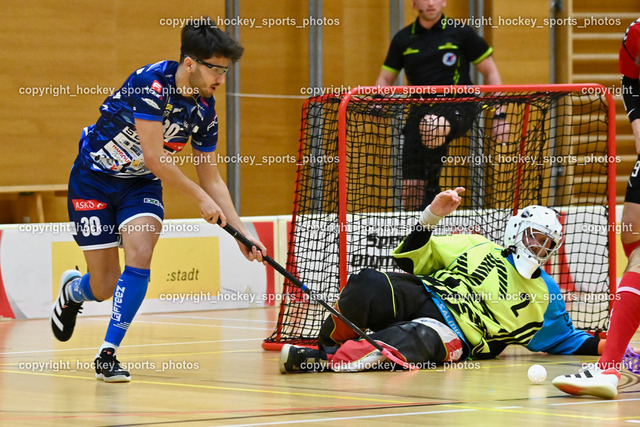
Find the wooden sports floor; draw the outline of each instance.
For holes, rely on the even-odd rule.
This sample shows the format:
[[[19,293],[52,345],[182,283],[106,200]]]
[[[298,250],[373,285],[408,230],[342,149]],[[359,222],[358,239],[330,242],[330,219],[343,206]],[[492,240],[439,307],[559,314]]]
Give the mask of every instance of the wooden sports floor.
[[[269,308],[168,314],[138,315],[117,355],[132,371],[131,383],[109,384],[96,380],[90,366],[102,341],[108,319],[104,317],[80,317],[73,339],[66,343],[55,342],[47,320],[0,321],[0,426],[174,426],[255,426],[278,425],[432,425],[451,426],[462,425],[523,426],[527,425],[600,426],[640,424],[640,378],[627,372],[623,374],[619,397],[612,401],[583,397],[568,397],[549,384],[554,376],[575,371],[585,362],[595,361],[593,357],[549,356],[516,348],[508,349],[499,359],[474,363],[448,370],[428,370],[405,372],[327,373],[281,375],[278,370],[278,353],[262,351],[261,340],[270,334],[275,324],[276,309]],[[534,385],[527,380],[527,368],[534,363],[545,365],[549,375],[544,384]]]

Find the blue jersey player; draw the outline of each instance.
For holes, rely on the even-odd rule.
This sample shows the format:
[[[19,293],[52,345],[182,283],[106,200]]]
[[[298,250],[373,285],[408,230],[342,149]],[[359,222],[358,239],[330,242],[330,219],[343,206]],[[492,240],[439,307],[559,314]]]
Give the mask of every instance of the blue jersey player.
[[[102,301],[113,297],[112,312],[104,343],[98,351],[96,362],[96,377],[107,382],[130,381],[130,374],[122,368],[115,357],[117,349],[145,296],[149,280],[152,254],[160,233],[164,214],[161,185],[173,187],[197,203],[201,216],[213,225],[220,219],[222,226],[228,222],[245,234],[249,234],[239,218],[213,156],[218,137],[218,123],[215,107],[214,92],[224,81],[230,63],[238,61],[243,53],[242,45],[211,24],[210,18],[204,17],[183,27],[180,62],[163,61],[140,68],[129,76],[120,89],[106,99],[100,109],[101,115],[97,122],[83,130],[79,146],[79,154],[70,173],[68,203],[69,214],[76,227],[75,241],[83,249],[89,272],[83,276],[78,270],[67,270],[61,277],[59,294],[52,311],[51,321],[54,334],[59,341],[67,341],[72,335],[77,315],[84,301]],[[190,138],[200,185],[186,177],[169,157],[182,150]],[[247,259],[261,261],[266,249],[262,243],[251,237],[255,245],[250,251],[240,244],[240,249]],[[121,271],[118,253],[119,244],[124,248],[125,266]]]

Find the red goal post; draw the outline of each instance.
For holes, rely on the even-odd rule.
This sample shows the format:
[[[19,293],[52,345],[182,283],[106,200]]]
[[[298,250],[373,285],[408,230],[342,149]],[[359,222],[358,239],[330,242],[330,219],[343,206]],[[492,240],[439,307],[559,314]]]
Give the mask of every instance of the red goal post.
[[[435,232],[480,232],[501,244],[503,225],[512,213],[529,204],[541,204],[558,209],[564,222],[567,242],[564,249],[546,267],[564,291],[568,308],[577,326],[589,330],[607,330],[611,298],[616,288],[615,189],[615,104],[612,96],[604,86],[596,84],[561,84],[551,85],[357,87],[347,92],[311,97],[303,105],[293,214],[286,268],[326,301],[335,301],[349,275],[364,267],[393,270],[390,252],[415,222],[418,213],[404,211],[401,201],[403,132],[407,118],[426,105],[454,109],[463,104],[471,105],[473,124],[470,131],[448,143],[439,180],[442,188],[465,186],[464,200],[458,211],[442,220],[442,226]],[[267,349],[276,349],[287,342],[313,345],[325,312],[312,304],[292,285],[285,281],[277,328],[262,346]],[[507,113],[506,121],[511,125],[504,144],[492,140],[493,115],[497,106]],[[588,295],[599,295],[600,301],[584,300]]]

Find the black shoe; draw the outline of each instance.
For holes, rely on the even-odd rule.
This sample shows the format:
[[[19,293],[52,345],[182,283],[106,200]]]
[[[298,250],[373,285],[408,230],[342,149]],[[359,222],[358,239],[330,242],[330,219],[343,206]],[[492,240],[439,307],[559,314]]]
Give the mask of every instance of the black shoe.
[[[59,341],[66,341],[71,338],[76,322],[76,318],[82,307],[82,303],[78,303],[74,302],[67,297],[66,289],[72,281],[81,276],[80,272],[76,270],[67,270],[62,275],[60,281],[59,293],[52,310],[51,317],[51,324],[54,335]]]
[[[279,369],[282,374],[298,372],[320,372],[328,370],[328,364],[326,358],[322,357],[320,350],[301,346],[296,346],[289,344],[285,344],[281,350],[279,362]]]
[[[96,379],[102,380],[106,382],[129,382],[131,379],[129,372],[120,367],[120,363],[115,356],[115,350],[112,348],[106,348],[101,351],[100,356],[94,360],[96,375]]]

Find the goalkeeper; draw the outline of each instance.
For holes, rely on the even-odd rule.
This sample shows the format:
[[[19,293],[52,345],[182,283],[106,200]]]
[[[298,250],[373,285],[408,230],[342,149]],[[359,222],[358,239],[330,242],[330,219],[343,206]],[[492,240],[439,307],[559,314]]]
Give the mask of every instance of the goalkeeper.
[[[471,27],[444,15],[445,0],[413,0],[413,6],[418,12],[418,17],[412,24],[404,28],[393,37],[385,60],[376,82],[376,86],[391,86],[403,67],[410,85],[450,85],[453,93],[459,93],[462,86],[473,84],[470,74],[470,63],[483,75],[486,85],[501,85],[501,79],[492,55],[493,49]],[[411,210],[423,209],[440,192],[439,178],[450,140],[461,137],[470,130],[482,106],[473,102],[438,104],[427,102],[411,109],[403,132],[405,137],[402,156],[403,194],[404,209]],[[497,105],[492,111],[492,138],[502,143],[509,131],[505,109]],[[429,98],[435,95],[424,95]]]
[[[574,328],[557,283],[540,268],[562,245],[562,227],[553,210],[540,206],[526,206],[508,221],[505,233],[505,249],[476,234],[464,235],[432,236],[431,231],[440,219],[454,211],[461,202],[460,194],[465,190],[461,187],[439,193],[420,216],[419,225],[394,252],[397,263],[406,273],[385,273],[367,269],[351,276],[340,295],[336,308],[359,328],[373,330],[372,338],[408,362],[421,367],[434,367],[439,363],[496,357],[510,344],[522,345],[530,350],[559,354],[600,355],[605,341]],[[365,340],[357,340],[357,334],[338,319],[331,315],[322,324],[319,335],[319,350],[289,345],[282,346],[279,370],[283,373],[329,370],[342,371],[395,368],[381,353]]]

